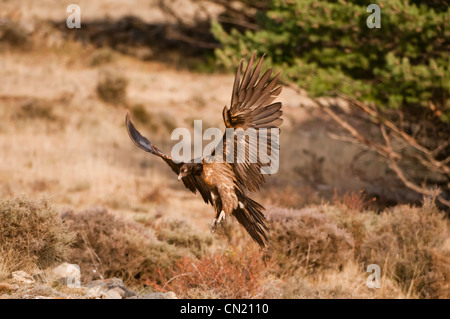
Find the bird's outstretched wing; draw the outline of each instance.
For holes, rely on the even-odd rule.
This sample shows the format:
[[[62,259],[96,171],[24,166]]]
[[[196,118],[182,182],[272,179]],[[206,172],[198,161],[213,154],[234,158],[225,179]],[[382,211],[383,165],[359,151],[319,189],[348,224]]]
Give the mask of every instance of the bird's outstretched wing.
[[[222,139],[224,155],[229,153],[232,147],[234,150],[234,160],[232,164],[235,175],[240,185],[251,191],[258,190],[265,180],[260,168],[267,162],[267,158],[262,159],[259,149],[260,145],[265,145],[268,149],[277,148],[276,139],[272,138],[270,131],[271,128],[278,128],[283,121],[281,118],[282,113],[281,109],[282,105],[281,102],[272,103],[278,96],[282,89],[281,85],[276,87],[280,72],[271,79],[272,69],[268,69],[260,78],[264,57],[263,55],[253,69],[256,56],[256,51],[252,56],[242,77],[243,61],[239,65],[235,78],[233,88],[230,108],[225,107],[223,110],[223,117],[226,127],[236,129],[240,128],[246,130],[250,128],[254,130],[258,142],[255,145],[255,140],[243,137],[235,136],[233,145],[229,145],[231,141],[226,141],[226,133]],[[245,149],[245,158],[237,159],[238,154],[237,147],[241,143],[241,149]],[[263,135],[259,135],[260,129],[267,129],[268,133]],[[251,155],[258,160],[254,163],[250,162]]]
[[[137,146],[145,151],[153,154],[162,158],[171,168],[176,174],[179,174],[181,166],[184,164],[183,162],[177,163],[169,156],[162,152],[155,146],[145,137],[140,134],[131,121],[130,118],[129,112],[127,112],[126,119],[126,125],[128,133],[131,139]],[[195,193],[199,191],[203,198],[206,203],[212,203],[212,198],[207,186],[199,177],[190,175],[186,176],[182,179],[185,186],[190,190]]]

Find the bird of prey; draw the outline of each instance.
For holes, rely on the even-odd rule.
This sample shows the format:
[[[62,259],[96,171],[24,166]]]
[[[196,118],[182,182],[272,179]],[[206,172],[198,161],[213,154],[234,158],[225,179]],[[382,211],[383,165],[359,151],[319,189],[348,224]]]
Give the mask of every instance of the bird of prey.
[[[250,149],[254,149],[254,140],[235,136],[230,139],[224,134],[219,147],[223,148],[223,154],[227,154],[234,148],[233,161],[214,160],[217,147],[209,157],[184,163],[175,161],[156,147],[136,129],[127,112],[126,119],[126,126],[130,137],[137,146],[144,150],[162,158],[178,176],[178,180],[183,182],[186,188],[195,193],[199,192],[206,203],[213,205],[216,215],[211,229],[212,233],[226,216],[234,216],[252,238],[256,242],[262,247],[266,246],[268,240],[267,235],[268,228],[267,221],[264,215],[264,207],[247,196],[245,192],[258,190],[266,182],[260,168],[265,165],[259,158],[255,161],[249,160],[248,155]],[[223,118],[226,128],[246,130],[250,128],[256,131],[260,129],[277,129],[282,123],[281,101],[273,103],[280,93],[282,86],[276,86],[280,73],[271,78],[273,69],[269,69],[260,77],[264,56],[259,59],[255,67],[256,51],[251,57],[244,72],[243,71],[244,60],[241,61],[236,73],[233,87],[230,107],[225,106],[222,113]],[[245,144],[246,157],[240,161],[236,161],[236,150],[239,143]],[[270,135],[266,135],[266,144],[273,147],[277,142]]]

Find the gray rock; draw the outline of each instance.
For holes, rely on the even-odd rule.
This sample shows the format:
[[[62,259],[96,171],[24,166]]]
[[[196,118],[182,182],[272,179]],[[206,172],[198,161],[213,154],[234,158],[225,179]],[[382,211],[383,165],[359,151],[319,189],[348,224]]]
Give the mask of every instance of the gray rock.
[[[29,274],[23,271],[16,271],[12,273],[12,277],[15,281],[28,284],[32,284],[36,282],[35,281],[33,277]]]
[[[175,293],[173,292],[162,293],[158,292],[151,292],[153,293],[148,293],[141,296],[139,296],[131,298],[129,299],[178,299]]]
[[[102,287],[92,287],[94,288],[89,288],[84,296],[88,299],[103,299],[103,297],[107,291]]]
[[[104,296],[104,299],[123,299],[125,298],[125,294],[123,290],[120,288],[116,287],[116,288],[111,289],[106,292]]]
[[[75,264],[70,264],[65,262],[52,269],[48,273],[48,278],[49,282],[60,282],[65,284],[70,287],[81,287],[81,274],[80,267]]]
[[[91,299],[121,299],[130,298],[136,296],[135,292],[125,287],[122,280],[118,278],[114,278],[106,280],[99,280],[93,281],[86,285],[87,290],[85,297]]]

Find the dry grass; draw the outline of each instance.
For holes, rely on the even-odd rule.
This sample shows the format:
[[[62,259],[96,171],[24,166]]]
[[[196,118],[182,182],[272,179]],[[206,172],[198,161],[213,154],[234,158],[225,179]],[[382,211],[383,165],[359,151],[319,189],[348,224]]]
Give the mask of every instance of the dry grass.
[[[410,295],[416,295],[427,298],[450,297],[450,252],[445,249],[445,243],[448,238],[448,229],[442,212],[438,211],[431,199],[426,199],[424,205],[420,208],[405,206],[398,206],[382,213],[378,227],[368,235],[362,247],[360,259],[367,263],[376,263],[383,267],[388,276],[397,282],[404,292]]]
[[[339,195],[335,188],[332,202],[335,206],[352,211],[363,211],[367,209],[371,203],[375,202],[377,198],[367,198],[367,196],[362,189],[358,192],[353,191],[349,192],[345,192],[343,195]]]
[[[221,245],[214,244],[217,249],[203,254],[199,257],[187,257],[179,259],[170,272],[160,273],[160,282],[148,281],[150,286],[159,291],[173,291],[183,298],[448,298],[449,267],[448,232],[446,222],[432,201],[426,201],[423,207],[400,206],[385,210],[381,215],[367,210],[356,211],[345,206],[319,205],[308,207],[300,210],[273,208],[267,212],[271,227],[270,244],[268,250],[259,250],[236,223],[227,221],[218,234]],[[380,288],[367,288],[367,280],[370,274],[366,272],[368,264],[379,264],[381,271]],[[161,241],[168,239],[160,236]]]
[[[115,105],[122,105],[126,104],[127,100],[127,87],[129,82],[128,79],[121,74],[111,69],[104,69],[100,71],[99,76],[97,87],[97,92],[100,99],[108,103]]]
[[[407,294],[403,292],[396,282],[386,276],[382,276],[381,281],[381,287],[376,289],[369,289],[365,283],[369,274],[363,271],[361,265],[349,260],[341,271],[327,270],[314,276],[295,276],[286,278],[283,285],[280,288],[280,298],[297,299],[322,299],[375,298],[408,298]]]
[[[273,209],[267,214],[271,223],[271,236],[272,244],[268,251],[268,255],[278,262],[278,268],[273,271],[290,283],[286,287],[288,295],[317,297],[317,289],[334,277],[336,281],[332,286],[342,285],[341,291],[325,296],[358,297],[356,296],[389,298],[396,297],[449,298],[450,252],[446,246],[449,238],[447,222],[442,213],[438,211],[432,199],[426,199],[422,207],[398,206],[384,211],[380,214],[365,210],[350,209],[347,205],[331,206],[327,205],[313,206],[301,210]],[[382,274],[382,289],[372,293],[362,292],[355,292],[347,287],[350,283],[350,279],[368,275],[362,275],[369,264],[376,264],[380,266]],[[301,288],[295,288],[291,277],[293,273],[303,279],[297,281]],[[341,282],[349,271],[359,273],[348,277],[347,282]],[[357,291],[366,291],[365,282],[361,281]],[[309,282],[310,289],[303,288]],[[355,271],[356,266],[360,267]]]
[[[449,298],[450,252],[448,245],[448,227],[442,213],[438,211],[432,199],[426,199],[422,207],[398,206],[377,214],[370,211],[355,211],[343,206],[317,205],[298,210],[278,208],[270,208],[267,215],[271,226],[270,245],[266,250],[260,250],[235,222],[227,221],[214,240],[210,235],[198,232],[185,220],[176,220],[158,215],[141,219],[139,223],[123,220],[102,209],[93,209],[80,212],[66,211],[61,217],[46,201],[35,202],[19,199],[1,202],[0,237],[1,249],[0,278],[6,278],[13,270],[24,269],[30,271],[46,267],[64,259],[81,265],[84,283],[98,277],[104,278],[119,277],[133,287],[147,287],[159,291],[172,291],[182,298]],[[366,285],[367,276],[366,267],[370,264],[378,264],[381,269],[381,289],[369,289]],[[73,248],[68,248],[75,233]]]
[[[52,106],[47,104],[43,100],[32,99],[22,104],[15,115],[19,119],[41,119],[51,121],[55,121],[56,117],[53,112]]]
[[[288,208],[302,208],[309,205],[314,204],[320,204],[321,200],[317,192],[311,187],[307,185],[294,187],[290,185],[283,185],[283,183],[279,183],[282,185],[269,186],[262,190],[258,196],[262,202],[266,205]]]
[[[310,207],[299,210],[293,210],[278,208],[273,208],[266,213],[271,226],[270,237],[270,245],[268,253],[277,263],[278,267],[276,271],[280,276],[289,276],[301,273],[313,273],[329,269],[340,270],[352,255],[354,244],[354,240],[350,233],[344,229],[338,227],[336,223],[331,219],[319,207]]]
[[[195,235],[185,226],[183,232],[170,235],[174,227],[169,221],[158,227],[159,235],[158,237],[153,229],[134,222],[129,222],[116,217],[103,209],[92,209],[87,211],[77,212],[67,211],[62,216],[69,228],[77,234],[73,252],[71,256],[71,261],[80,265],[83,276],[82,280],[86,282],[99,277],[105,278],[118,277],[123,279],[125,283],[133,285],[141,285],[150,279],[160,283],[161,269],[168,271],[180,257],[196,254],[200,255],[212,241],[203,242],[200,236]],[[165,227],[169,228],[165,233]]]
[[[23,270],[32,271],[45,268],[67,259],[70,253],[70,246],[73,240],[74,234],[70,232],[61,219],[59,214],[50,204],[47,200],[33,201],[22,198],[18,198],[14,200],[0,201],[0,275],[5,275],[17,270]]]
[[[150,129],[153,135],[162,136],[167,136],[177,127],[177,123],[176,119],[164,111],[156,112],[148,111],[146,107],[142,104],[135,104],[131,107],[131,111],[134,119],[135,119]]]
[[[167,197],[159,187],[156,187],[147,192],[141,197],[141,201],[144,203],[149,203],[162,204],[167,201]]]
[[[244,288],[232,291],[241,297],[244,291],[248,296],[274,298],[440,298],[448,296],[448,263],[449,250],[445,247],[448,237],[446,222],[431,201],[427,202],[420,208],[401,206],[384,211],[381,215],[371,211],[351,209],[356,195],[341,199],[349,202],[348,205],[317,205],[298,210],[278,208],[270,208],[267,214],[271,227],[269,248],[256,254],[251,251],[253,245],[241,228],[235,223],[228,220],[219,231],[218,238],[225,245],[219,256],[213,255],[213,260],[206,257],[184,261],[168,280],[164,289],[174,289],[184,296],[194,298],[221,298],[226,294],[217,287],[209,289],[205,286],[194,284],[202,281],[195,269],[202,269],[201,274],[210,272],[220,277],[218,267],[228,274],[236,271],[235,278],[242,274],[242,270],[233,268],[233,262],[225,252],[238,252],[237,263],[243,266],[254,258],[252,262],[258,265],[253,280]],[[366,282],[369,275],[366,271],[368,264],[378,264],[381,269],[381,289],[371,289],[367,287]],[[398,236],[402,238],[401,243],[409,243],[407,247],[399,245]],[[246,252],[235,247],[250,247]],[[381,235],[381,242],[373,240]],[[391,255],[396,257],[391,259],[386,257]],[[214,283],[214,277],[208,279]]]
[[[109,64],[115,60],[115,53],[112,49],[108,48],[103,48],[93,52],[91,56],[90,65],[94,67],[100,66],[105,64]]]
[[[199,233],[192,228],[191,224],[184,220],[178,219],[158,218],[155,220],[146,222],[146,224],[153,229],[158,239],[159,240],[168,244],[188,249],[193,255],[199,258],[207,252],[213,243],[213,237],[208,233]]]

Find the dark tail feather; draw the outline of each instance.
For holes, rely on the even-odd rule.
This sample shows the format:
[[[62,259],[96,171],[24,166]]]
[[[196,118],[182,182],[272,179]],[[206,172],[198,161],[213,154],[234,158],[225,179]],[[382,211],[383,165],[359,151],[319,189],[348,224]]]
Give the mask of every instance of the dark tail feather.
[[[263,216],[264,207],[258,203],[242,194],[238,194],[239,201],[244,204],[244,208],[239,207],[234,210],[233,214],[241,225],[243,226],[255,242],[256,242],[263,248],[265,248],[268,240],[266,233],[267,229],[268,231],[267,221],[264,215]]]

